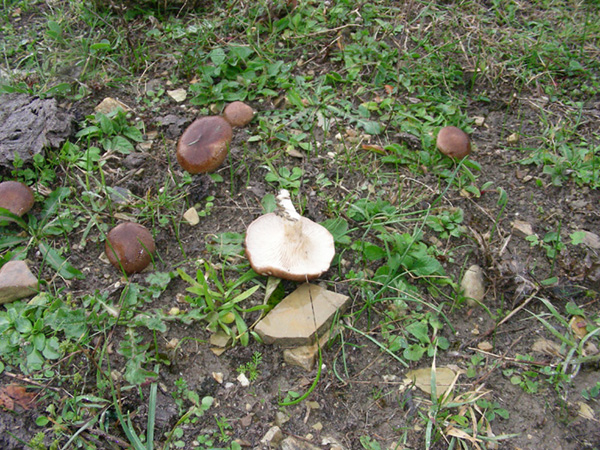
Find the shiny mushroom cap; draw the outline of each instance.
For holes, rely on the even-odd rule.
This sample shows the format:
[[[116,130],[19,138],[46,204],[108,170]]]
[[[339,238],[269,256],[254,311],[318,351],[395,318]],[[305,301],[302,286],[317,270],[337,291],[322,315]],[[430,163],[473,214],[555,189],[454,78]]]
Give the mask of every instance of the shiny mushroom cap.
[[[7,209],[12,213],[20,217],[29,211],[33,207],[34,201],[33,191],[29,187],[22,183],[17,181],[5,181],[0,183],[0,207]]]
[[[211,172],[217,169],[223,162],[227,156],[232,138],[233,134],[231,126],[227,120],[220,116],[207,116],[196,119],[184,132],[180,138],[177,147],[177,160],[184,170],[192,174]]]
[[[223,117],[230,123],[232,127],[242,127],[248,124],[253,119],[255,112],[253,108],[243,102],[239,101],[236,101],[231,103],[224,109],[223,113]]]
[[[439,131],[436,143],[438,149],[444,154],[455,159],[460,159],[470,154],[471,146],[469,137],[465,132],[458,128],[453,126],[446,126]]]
[[[324,227],[298,214],[293,206],[288,191],[282,190],[278,197],[279,208],[277,212],[266,214],[253,221],[248,228],[245,241],[245,249],[246,255],[253,269],[260,274],[296,281],[304,281],[316,278],[328,270],[335,253],[334,239],[330,232]]]
[[[105,244],[105,252],[109,260],[113,266],[120,270],[122,269],[128,275],[142,271],[149,265],[152,259],[152,255],[155,251],[155,243],[151,234],[148,229],[139,224],[131,222],[125,222],[116,226],[108,233]]]

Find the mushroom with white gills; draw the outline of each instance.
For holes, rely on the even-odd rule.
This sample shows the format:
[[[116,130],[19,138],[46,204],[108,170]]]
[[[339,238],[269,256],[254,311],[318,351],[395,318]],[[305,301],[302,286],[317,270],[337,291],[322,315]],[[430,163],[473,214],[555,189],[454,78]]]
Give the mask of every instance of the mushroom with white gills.
[[[297,281],[307,281],[318,277],[329,269],[332,260],[335,253],[334,239],[330,232],[324,227],[298,214],[291,201],[289,191],[281,190],[277,198],[279,209],[275,212],[266,214],[253,221],[248,227],[245,242],[245,252],[252,268],[259,274]]]

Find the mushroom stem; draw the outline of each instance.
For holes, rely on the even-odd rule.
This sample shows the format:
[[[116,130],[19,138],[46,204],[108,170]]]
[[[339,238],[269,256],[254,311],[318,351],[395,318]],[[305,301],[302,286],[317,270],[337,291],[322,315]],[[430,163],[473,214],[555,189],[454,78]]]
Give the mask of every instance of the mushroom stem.
[[[294,222],[299,221],[301,216],[298,214],[291,200],[290,193],[286,189],[282,189],[279,193],[277,197],[277,202],[280,209],[281,216],[285,217],[289,220]]]

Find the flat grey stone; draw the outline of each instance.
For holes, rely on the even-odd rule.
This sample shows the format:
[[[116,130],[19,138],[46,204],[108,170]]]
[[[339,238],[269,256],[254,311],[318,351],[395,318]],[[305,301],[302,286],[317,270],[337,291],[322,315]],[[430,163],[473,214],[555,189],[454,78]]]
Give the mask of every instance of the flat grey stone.
[[[330,323],[337,311],[343,311],[349,300],[348,296],[332,292],[315,285],[304,283],[284,299],[276,306],[256,325],[254,330],[258,333],[265,343],[270,344],[276,343],[283,346],[306,345],[314,343],[316,331],[320,335],[324,334],[326,328]]]
[[[38,291],[38,280],[31,272],[25,262],[21,261],[9,261],[0,268],[0,304],[11,302],[16,300],[36,294]]]

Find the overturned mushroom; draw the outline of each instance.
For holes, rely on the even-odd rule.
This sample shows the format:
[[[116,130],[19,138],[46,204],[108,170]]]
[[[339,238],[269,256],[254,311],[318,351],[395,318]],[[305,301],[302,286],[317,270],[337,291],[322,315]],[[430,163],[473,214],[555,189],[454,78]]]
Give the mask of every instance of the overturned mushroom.
[[[22,183],[17,181],[5,181],[0,184],[0,207],[4,208],[16,215],[20,217],[29,211],[33,207],[34,201],[33,191],[29,187]]]
[[[311,280],[318,277],[328,269],[335,254],[334,239],[330,232],[324,227],[298,214],[293,206],[288,190],[282,190],[277,198],[279,206],[278,211],[263,215],[251,223],[247,230],[245,245],[246,255],[253,269],[258,273],[264,275],[270,275],[290,280],[299,281]]]
[[[113,266],[129,275],[135,273],[140,272],[148,266],[152,260],[152,255],[155,251],[155,244],[152,236],[148,229],[139,224],[131,222],[125,222],[118,225],[108,233],[105,244],[105,252],[109,260]]]
[[[192,174],[211,172],[217,169],[223,162],[227,156],[232,138],[233,134],[231,126],[227,120],[220,116],[206,116],[195,120],[184,132],[178,141],[176,157],[183,169]]]
[[[471,150],[471,146],[469,137],[465,132],[458,128],[453,126],[446,126],[439,131],[436,142],[437,148],[444,154],[452,158],[459,159],[463,158],[469,154]]]
[[[232,127],[242,127],[246,125],[253,119],[255,112],[251,107],[243,102],[239,101],[236,101],[231,103],[224,109],[223,113],[223,117],[230,123]]]

